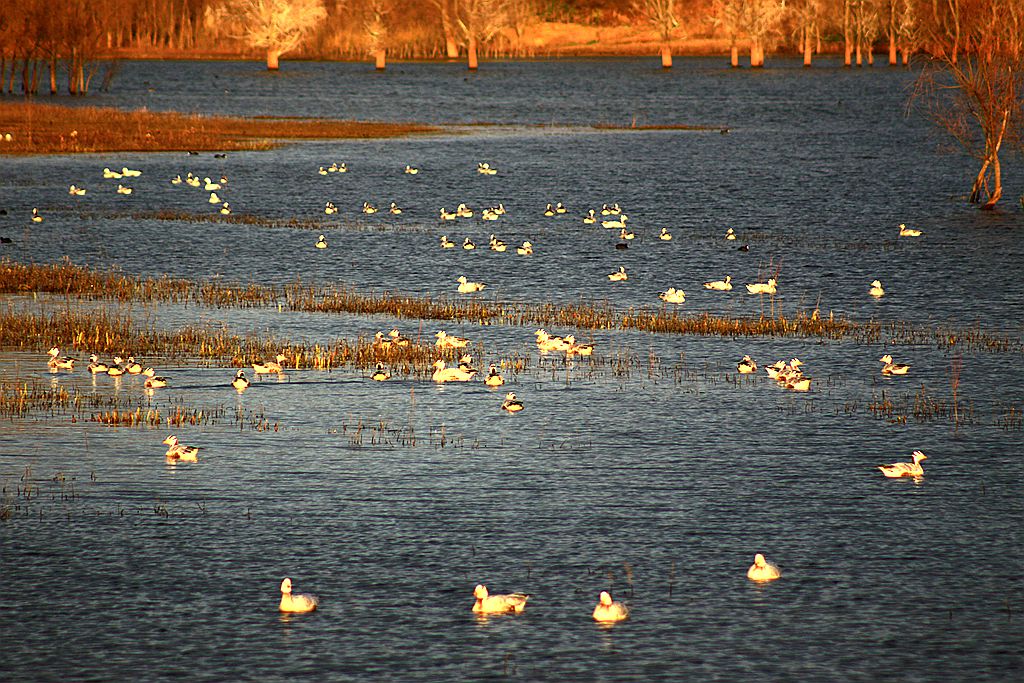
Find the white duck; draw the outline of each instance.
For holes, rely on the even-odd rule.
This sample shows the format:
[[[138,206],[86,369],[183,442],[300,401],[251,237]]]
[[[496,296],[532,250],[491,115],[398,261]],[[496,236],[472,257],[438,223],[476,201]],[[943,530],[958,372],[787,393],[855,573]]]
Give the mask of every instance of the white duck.
[[[659,239],[663,241],[671,241],[673,237],[669,232],[667,228],[663,227],[659,234]]]
[[[611,622],[624,620],[628,618],[629,614],[629,609],[624,603],[613,601],[611,594],[606,591],[602,591],[599,596],[599,601],[592,614],[594,620],[602,622]]]
[[[456,280],[460,283],[458,289],[458,293],[473,293],[481,291],[486,287],[486,283],[468,281],[466,276],[462,275]]]
[[[292,583],[290,578],[285,578],[282,582],[280,587],[282,595],[279,606],[279,610],[283,612],[294,613],[301,613],[314,611],[317,607],[319,603],[319,599],[315,596],[307,594],[292,594]]]
[[[86,194],[86,189],[72,184],[69,188],[69,194],[75,196],[82,196]]]
[[[899,226],[899,237],[917,237],[923,235],[922,231],[918,229],[908,228],[905,224],[901,223]]]
[[[519,400],[514,392],[507,392],[504,400],[500,408],[510,413],[521,412],[524,408],[523,402]]]
[[[891,354],[884,354],[878,361],[884,364],[881,371],[883,375],[904,375],[908,373],[910,365],[894,363]]]
[[[912,453],[913,463],[901,462],[880,466],[877,467],[887,478],[897,478],[906,476],[915,477],[919,477],[923,476],[923,469],[920,462],[928,458],[922,451],[917,450]]]
[[[129,195],[133,192],[132,188],[128,187],[121,184],[118,184],[116,192],[123,195]]]
[[[476,374],[475,370],[467,372],[457,367],[447,368],[444,361],[439,359],[432,365],[435,369],[432,375],[432,381],[437,383],[454,382],[463,382],[470,381]]]
[[[443,329],[435,334],[436,339],[435,344],[436,348],[443,349],[450,348],[454,349],[467,347],[469,339],[447,334]]]
[[[710,290],[725,291],[729,291],[732,289],[731,280],[731,276],[727,275],[724,280],[712,281],[703,283],[703,287]]]
[[[442,248],[453,248],[457,245],[446,236],[448,235],[442,235],[440,238],[440,244]]]
[[[165,455],[168,459],[192,462],[196,462],[199,448],[181,445],[176,435],[169,435],[162,443],[169,447]]]
[[[386,369],[382,362],[377,362],[375,370],[371,375],[371,379],[375,381],[385,381],[390,379],[391,375]]]
[[[472,612],[483,613],[504,613],[511,612],[519,614],[523,611],[530,596],[526,594],[515,593],[490,595],[486,586],[481,584],[475,587],[474,592],[475,602],[472,608]]]
[[[685,292],[682,290],[678,290],[673,287],[669,287],[667,290],[659,294],[659,299],[667,303],[678,304],[685,303]]]
[[[625,267],[620,266],[618,270],[612,273],[607,275],[608,280],[615,282],[618,281],[624,281],[628,280],[628,276],[624,268]]]
[[[517,247],[516,251],[518,255],[532,255],[534,252],[532,243],[528,241],[524,241],[521,246]]]
[[[624,228],[628,219],[628,215],[622,214],[618,218],[605,220],[602,220],[602,226],[609,229],[620,228]]]
[[[243,369],[239,369],[230,385],[240,393],[246,390],[250,384],[250,382],[246,377]]]
[[[757,363],[748,355],[744,355],[743,359],[737,364],[737,369],[740,374],[749,374],[756,373],[757,369]]]
[[[781,574],[778,567],[768,562],[762,554],[758,553],[754,557],[754,562],[749,568],[747,572],[747,578],[754,581],[770,581],[780,578]]]
[[[774,295],[777,290],[777,282],[775,278],[769,278],[766,283],[750,283],[746,284],[747,291],[752,294],[767,294]]]
[[[880,281],[876,279],[877,280],[872,281],[870,290],[869,291],[870,296],[877,298],[884,296],[885,292]]]
[[[497,369],[495,365],[491,364],[489,368],[488,375],[486,376],[484,381],[486,386],[495,387],[500,386],[504,384],[504,379]]]
[[[324,234],[320,234],[317,241],[314,246],[318,249],[327,249],[328,245]]]

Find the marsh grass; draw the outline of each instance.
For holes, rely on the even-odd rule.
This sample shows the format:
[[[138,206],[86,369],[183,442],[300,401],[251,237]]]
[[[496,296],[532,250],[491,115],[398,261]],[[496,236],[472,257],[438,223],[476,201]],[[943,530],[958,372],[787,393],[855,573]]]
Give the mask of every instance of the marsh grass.
[[[905,321],[854,321],[831,313],[824,317],[817,311],[745,317],[722,317],[706,312],[688,315],[664,308],[629,308],[622,312],[607,302],[589,301],[562,304],[509,302],[496,299],[452,299],[445,297],[403,295],[389,292],[363,292],[347,286],[317,286],[297,281],[280,287],[274,286],[129,276],[116,270],[98,271],[75,265],[66,260],[54,265],[19,264],[6,259],[0,261],[0,293],[38,292],[120,300],[193,302],[216,307],[287,306],[290,310],[319,313],[347,313],[368,316],[381,315],[398,318],[471,322],[492,325],[560,327],[595,330],[632,330],[664,334],[740,337],[789,337],[855,341],[870,344],[885,341],[889,343],[931,345],[998,352],[1023,352],[1022,340],[976,327],[957,329],[915,326]]]
[[[247,118],[208,116],[170,112],[151,112],[144,109],[131,111],[94,107],[69,107],[31,102],[0,102],[0,121],[4,121],[4,132],[11,132],[12,140],[0,146],[0,153],[20,155],[52,153],[90,153],[116,151],[182,151],[269,150],[280,145],[280,139],[355,139],[386,138],[436,132],[438,128],[414,123],[390,123],[282,118]]]

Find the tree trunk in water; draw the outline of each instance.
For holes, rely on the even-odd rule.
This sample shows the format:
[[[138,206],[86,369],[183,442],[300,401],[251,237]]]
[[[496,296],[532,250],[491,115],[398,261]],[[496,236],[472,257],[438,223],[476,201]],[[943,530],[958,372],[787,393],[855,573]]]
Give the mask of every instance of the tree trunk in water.
[[[739,68],[739,52],[738,47],[734,40],[731,46],[731,58],[730,63],[732,68]]]
[[[751,46],[750,66],[753,68],[761,68],[764,64],[764,50],[763,45],[759,40],[755,40]]]
[[[994,181],[994,187],[993,191],[986,202],[981,208],[983,210],[993,210],[1001,197],[1002,193],[1001,178],[1001,171],[1000,162],[997,154],[994,154],[992,162]]]
[[[267,70],[279,70],[279,63],[280,51],[273,49],[267,49],[266,62]]]
[[[909,62],[909,48],[904,47],[902,51],[902,65],[906,66]]]
[[[459,55],[458,46],[448,9],[448,2],[446,0],[440,4],[441,11],[442,27],[444,33],[447,59],[457,59]]]
[[[56,76],[57,64],[56,57],[51,56],[49,65],[50,87],[50,95],[57,95],[57,87]]]
[[[891,67],[897,65],[897,49],[896,38],[894,29],[890,26],[889,37],[889,51],[888,62]]]
[[[855,61],[857,66],[860,67],[863,65],[862,47],[859,37],[856,42],[855,49]]]
[[[475,37],[470,37],[468,44],[468,70],[477,70],[478,66],[477,41]]]
[[[375,66],[377,70],[382,71],[386,69],[386,50],[382,48],[383,49],[378,49],[375,53]]]
[[[873,56],[873,45],[869,44],[866,49],[867,61],[868,65],[873,66],[874,61]]]
[[[812,56],[811,37],[809,32],[805,26],[803,33],[804,38],[803,43],[803,67],[812,67]]]
[[[672,68],[672,60],[671,47],[667,44],[663,44],[661,47],[661,60],[662,68],[667,69]]]
[[[851,67],[852,44],[850,20],[850,0],[845,0],[844,5],[843,25],[844,45],[844,67]]]

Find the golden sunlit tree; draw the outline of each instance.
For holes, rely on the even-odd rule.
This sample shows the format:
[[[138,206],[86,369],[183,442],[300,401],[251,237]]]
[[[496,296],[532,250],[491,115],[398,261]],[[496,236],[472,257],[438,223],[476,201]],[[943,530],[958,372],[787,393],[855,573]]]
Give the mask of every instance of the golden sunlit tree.
[[[634,0],[634,11],[654,27],[658,34],[660,42],[660,53],[662,67],[667,69],[672,67],[671,41],[675,30],[680,26],[676,16],[676,0]]]
[[[764,54],[767,44],[779,34],[782,22],[787,12],[785,0],[744,0],[744,25],[751,42],[750,66],[757,68],[764,66]]]
[[[207,25],[224,35],[231,37],[266,52],[267,70],[278,70],[280,56],[298,48],[306,36],[312,32],[326,17],[326,10],[320,0],[226,0],[207,9]]]
[[[456,18],[458,14],[458,0],[430,0],[431,4],[434,6],[438,13],[440,20],[445,43],[445,52],[448,59],[457,59],[459,55],[459,50],[457,36]]]
[[[467,65],[470,70],[476,70],[478,66],[478,53],[480,46],[487,43],[500,31],[508,25],[505,3],[501,0],[457,0],[456,22],[464,37],[467,48]]]
[[[981,164],[973,183],[969,201],[982,204],[982,209],[993,209],[1003,193],[1000,151],[1006,146],[1024,153],[1024,4],[1017,0],[949,0],[945,3],[934,3],[930,0],[914,0],[921,42],[933,56],[919,77],[914,101],[923,105],[930,117]]]
[[[733,68],[739,68],[739,50],[738,39],[745,25],[745,0],[715,0],[710,18],[711,23],[728,35],[730,39],[730,63]]]
[[[387,40],[388,30],[387,18],[391,11],[391,0],[366,0],[363,23],[368,39],[370,53],[374,56],[376,69],[382,71],[386,69]]]

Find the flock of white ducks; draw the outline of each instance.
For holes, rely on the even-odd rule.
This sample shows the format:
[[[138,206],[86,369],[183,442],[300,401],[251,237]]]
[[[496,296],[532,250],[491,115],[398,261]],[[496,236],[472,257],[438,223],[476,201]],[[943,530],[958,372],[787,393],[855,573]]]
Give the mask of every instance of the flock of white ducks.
[[[770,378],[775,380],[782,387],[789,390],[800,392],[808,392],[813,378],[804,375],[801,368],[805,364],[796,357],[788,362],[780,360],[764,369]],[[748,360],[756,371],[756,363],[746,355],[744,361]]]

